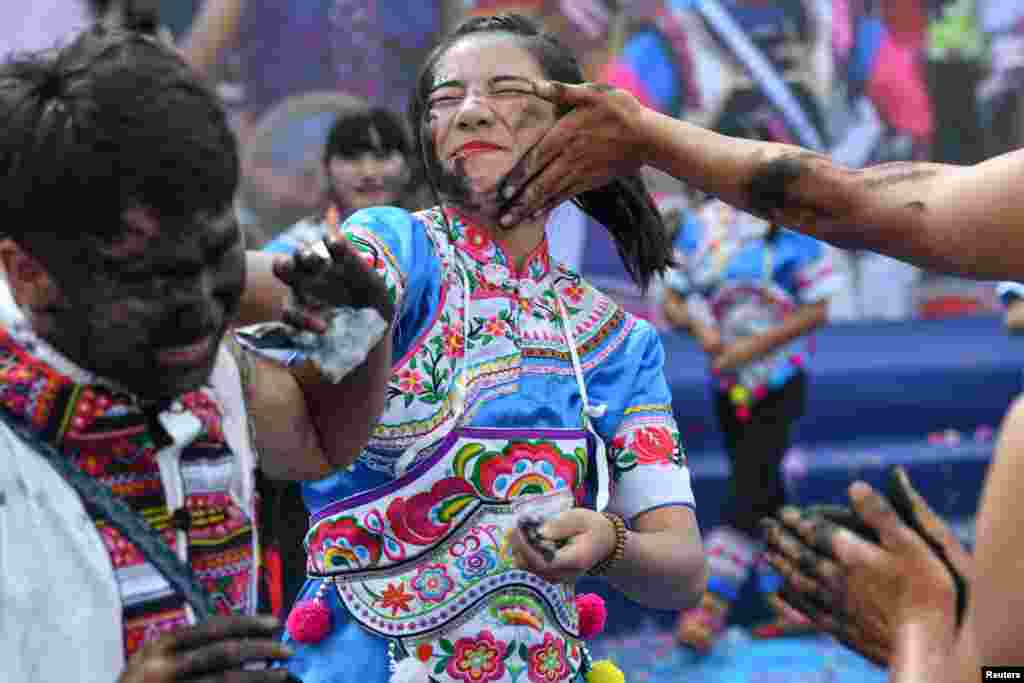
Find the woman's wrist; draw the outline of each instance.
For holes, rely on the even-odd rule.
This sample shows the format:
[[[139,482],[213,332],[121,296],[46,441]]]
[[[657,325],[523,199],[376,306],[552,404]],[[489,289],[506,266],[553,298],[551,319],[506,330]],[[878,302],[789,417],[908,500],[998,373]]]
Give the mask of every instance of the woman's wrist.
[[[904,619],[896,626],[890,666],[893,681],[940,680],[948,653],[954,651],[955,625],[951,619],[936,612],[923,612]]]
[[[625,556],[626,545],[629,532],[624,519],[620,516],[613,513],[603,512],[603,517],[612,528],[614,533],[614,544],[608,554],[601,560],[587,571],[588,575],[599,576],[606,574],[621,563]]]
[[[644,160],[653,167],[665,171],[665,167],[671,167],[674,160],[663,158],[666,153],[670,153],[671,148],[659,143],[659,139],[663,125],[658,120],[664,116],[655,110],[641,105],[630,118],[632,138],[628,147],[624,147],[624,152],[627,148],[639,159]]]

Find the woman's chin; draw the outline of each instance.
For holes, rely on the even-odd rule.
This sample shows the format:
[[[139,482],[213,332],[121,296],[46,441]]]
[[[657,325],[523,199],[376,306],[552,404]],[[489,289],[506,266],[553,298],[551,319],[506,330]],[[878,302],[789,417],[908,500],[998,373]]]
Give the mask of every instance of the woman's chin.
[[[359,193],[353,196],[350,202],[350,207],[355,210],[382,206],[389,206],[398,203],[399,199],[397,195],[391,192],[368,192],[364,193]]]

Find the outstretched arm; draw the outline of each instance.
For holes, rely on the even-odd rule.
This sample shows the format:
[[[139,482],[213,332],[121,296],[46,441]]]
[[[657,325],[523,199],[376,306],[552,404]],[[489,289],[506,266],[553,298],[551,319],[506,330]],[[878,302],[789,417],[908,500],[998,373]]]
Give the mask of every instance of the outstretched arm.
[[[261,465],[270,477],[286,479],[314,479],[351,464],[364,448],[384,408],[391,365],[391,322],[395,311],[383,281],[370,271],[342,238],[328,238],[331,261],[316,258],[307,251],[292,257],[268,258],[265,254],[249,253],[247,285],[242,314],[251,322],[283,319],[302,329],[323,333],[326,327],[316,312],[336,306],[375,309],[388,326],[377,343],[366,351],[365,359],[337,382],[331,381],[309,361],[289,367],[261,358],[253,352],[243,350],[242,364],[249,364],[247,395],[257,448],[261,454]],[[301,309],[290,305],[294,292],[300,292]]]
[[[1013,152],[970,167],[916,162],[896,162],[856,170],[837,165],[827,157],[795,146],[729,137],[647,109],[628,93],[598,86],[538,82],[536,94],[571,109],[509,176],[529,178],[525,183],[502,189],[508,203],[507,225],[586,190],[602,186],[614,177],[648,164],[744,210],[844,248],[874,250],[928,269],[984,279],[1014,279],[1024,274],[1024,245],[1017,238],[1024,225],[1024,194],[1017,189],[1024,177],[1024,151]]]

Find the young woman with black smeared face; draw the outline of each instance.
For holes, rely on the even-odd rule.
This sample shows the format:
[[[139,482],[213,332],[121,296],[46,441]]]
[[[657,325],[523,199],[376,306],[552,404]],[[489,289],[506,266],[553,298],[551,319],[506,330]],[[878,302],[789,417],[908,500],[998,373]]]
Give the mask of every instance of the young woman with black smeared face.
[[[491,230],[495,239],[524,256],[543,239],[546,215],[522,222],[510,230],[501,228],[496,221],[500,204],[498,189],[524,155],[556,121],[555,106],[533,94],[533,82],[545,78],[540,66],[515,36],[496,33],[466,36],[444,53],[433,70],[432,86],[427,97],[423,136],[429,143],[426,149],[428,173],[442,200],[463,212],[476,223]]]
[[[587,571],[601,573],[632,598],[649,605],[693,605],[703,590],[705,562],[663,367],[663,349],[654,328],[623,311],[576,273],[552,260],[545,239],[547,211],[505,229],[497,222],[502,183],[517,180],[521,161],[563,112],[535,94],[535,82],[548,78],[582,80],[577,62],[566,47],[521,16],[503,15],[471,19],[442,41],[424,64],[410,110],[418,155],[440,206],[413,213],[394,207],[378,207],[354,213],[337,231],[386,282],[394,302],[394,350],[386,407],[362,456],[345,475],[307,485],[304,491],[312,522],[307,566],[318,568],[301,593],[287,637],[297,651],[286,666],[302,680],[434,680],[447,683],[483,677],[495,683],[513,683],[528,667],[532,679],[569,683],[587,672],[574,631],[551,616],[574,612],[570,587]],[[667,235],[652,202],[637,178],[622,178],[576,201],[615,237],[626,265],[642,287],[672,260]],[[396,528],[396,544],[366,565],[343,558],[340,517],[365,504]],[[347,573],[353,592],[381,591],[419,601],[368,614],[329,583]],[[537,493],[560,494],[563,505],[536,527],[517,513],[517,504],[538,505]],[[465,499],[463,510],[479,510],[464,523],[418,512]],[[302,627],[308,613],[330,611],[329,626],[314,633]],[[487,648],[477,661],[457,654],[464,647]],[[530,629],[512,613],[529,615]]]

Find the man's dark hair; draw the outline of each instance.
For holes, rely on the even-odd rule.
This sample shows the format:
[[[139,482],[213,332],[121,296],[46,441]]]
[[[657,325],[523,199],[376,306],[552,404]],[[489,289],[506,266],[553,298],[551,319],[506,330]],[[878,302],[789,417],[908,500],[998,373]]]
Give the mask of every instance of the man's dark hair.
[[[655,205],[639,175],[620,176],[607,186],[583,193],[574,198],[574,203],[608,230],[614,241],[625,268],[640,287],[646,289],[653,275],[673,265],[669,234]],[[510,34],[537,61],[547,79],[573,84],[583,83],[583,72],[570,49],[553,36],[540,30],[531,19],[515,14],[475,17],[460,25],[433,50],[422,66],[410,104],[410,120],[414,130],[414,139],[417,156],[423,159],[428,180],[433,186],[439,176],[440,167],[431,143],[427,123],[427,103],[437,63],[452,46],[467,36],[487,33]]]
[[[174,50],[138,32],[98,27],[87,30],[62,49],[19,55],[0,65],[0,230],[32,251],[85,234],[109,240],[123,233],[121,215],[125,209],[144,205],[163,217],[186,219],[204,211],[220,213],[229,208],[238,182],[239,164],[236,144],[219,101]]]

